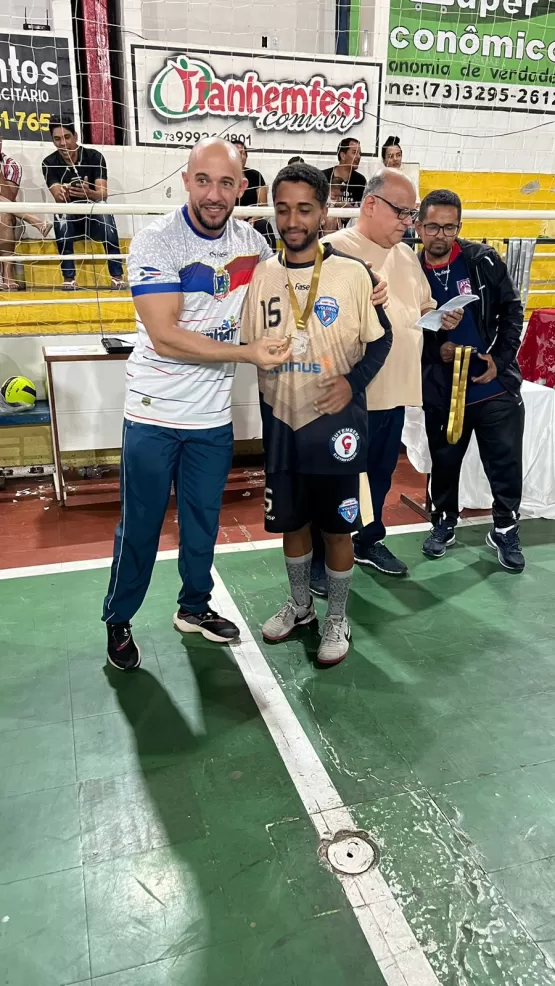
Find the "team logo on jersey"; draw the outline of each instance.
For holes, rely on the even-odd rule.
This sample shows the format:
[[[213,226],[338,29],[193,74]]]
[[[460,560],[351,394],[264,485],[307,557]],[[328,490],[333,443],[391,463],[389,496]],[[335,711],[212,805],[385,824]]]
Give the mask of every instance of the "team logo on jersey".
[[[468,295],[472,294],[471,282],[469,278],[457,281],[457,286],[459,295]]]
[[[352,524],[357,518],[359,511],[359,504],[357,498],[350,498],[343,501],[338,508],[338,512],[347,522]]]
[[[139,273],[139,277],[141,281],[152,280],[161,277],[161,271],[153,267],[149,266],[145,266],[140,268]]]
[[[322,297],[314,304],[314,312],[323,326],[326,327],[330,326],[336,319],[339,313],[339,305],[335,299],[330,297]]]
[[[215,269],[213,282],[214,288],[214,296],[216,300],[221,301],[225,299],[229,295],[230,287],[230,274],[226,269],[222,268]]]
[[[360,440],[359,434],[354,430],[343,428],[336,432],[330,440],[330,452],[336,460],[343,462],[351,461],[356,455],[358,451]]]

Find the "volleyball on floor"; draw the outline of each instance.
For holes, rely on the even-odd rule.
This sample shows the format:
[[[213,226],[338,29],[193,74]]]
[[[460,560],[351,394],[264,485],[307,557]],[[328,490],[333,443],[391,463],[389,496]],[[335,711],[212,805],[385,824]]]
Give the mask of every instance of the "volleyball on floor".
[[[36,401],[36,389],[34,383],[24,376],[14,376],[7,379],[0,389],[0,394],[5,404],[13,408],[32,407]]]

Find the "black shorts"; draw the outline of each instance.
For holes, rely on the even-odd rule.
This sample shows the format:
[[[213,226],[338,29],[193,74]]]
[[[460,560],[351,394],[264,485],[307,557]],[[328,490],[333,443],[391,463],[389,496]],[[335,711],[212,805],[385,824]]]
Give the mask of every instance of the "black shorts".
[[[299,530],[310,523],[315,523],[322,531],[332,534],[349,534],[361,528],[359,496],[360,478],[358,474],[350,475],[317,475],[280,472],[266,475],[265,502],[265,530],[272,533],[289,533]]]

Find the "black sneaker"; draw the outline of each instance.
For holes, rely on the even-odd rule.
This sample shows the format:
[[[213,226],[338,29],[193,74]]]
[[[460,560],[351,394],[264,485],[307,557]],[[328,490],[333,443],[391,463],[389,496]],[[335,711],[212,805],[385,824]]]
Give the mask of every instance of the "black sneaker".
[[[486,544],[497,552],[499,562],[506,569],[517,572],[522,572],[525,566],[525,560],[521,548],[519,534],[519,526],[515,525],[504,534],[494,528],[486,535]]]
[[[133,638],[131,631],[131,624],[128,622],[116,624],[107,624],[108,643],[107,648],[107,655],[109,663],[121,671],[132,671],[137,669],[141,663],[140,651]]]
[[[239,638],[240,632],[237,626],[209,608],[204,613],[198,614],[187,613],[181,610],[174,614],[173,621],[175,628],[184,633],[200,633],[207,640],[218,643],[228,643]]]
[[[325,572],[325,568],[318,565],[315,565],[311,568],[309,588],[312,595],[322,598],[328,598],[328,589],[327,580]]]
[[[355,540],[354,543],[354,556],[355,560],[358,564],[371,566],[383,573],[394,576],[402,576],[408,573],[408,567],[399,559],[381,542],[377,542],[366,549],[362,549]]]
[[[422,547],[422,551],[428,558],[439,558],[444,556],[448,547],[452,546],[456,540],[454,527],[449,525],[444,520],[434,526],[424,542]]]

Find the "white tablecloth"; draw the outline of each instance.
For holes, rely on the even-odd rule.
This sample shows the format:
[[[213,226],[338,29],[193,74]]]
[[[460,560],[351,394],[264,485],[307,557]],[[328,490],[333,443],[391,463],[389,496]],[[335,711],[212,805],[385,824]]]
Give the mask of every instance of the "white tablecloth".
[[[538,517],[555,519],[555,390],[525,381],[521,387],[526,411],[523,451],[523,495],[521,511],[523,517]],[[476,440],[473,436],[463,463],[459,491],[459,508],[490,510],[492,501],[491,491],[480,460]],[[418,472],[429,473],[431,465],[422,409],[418,408],[407,408],[403,438],[409,460]]]

